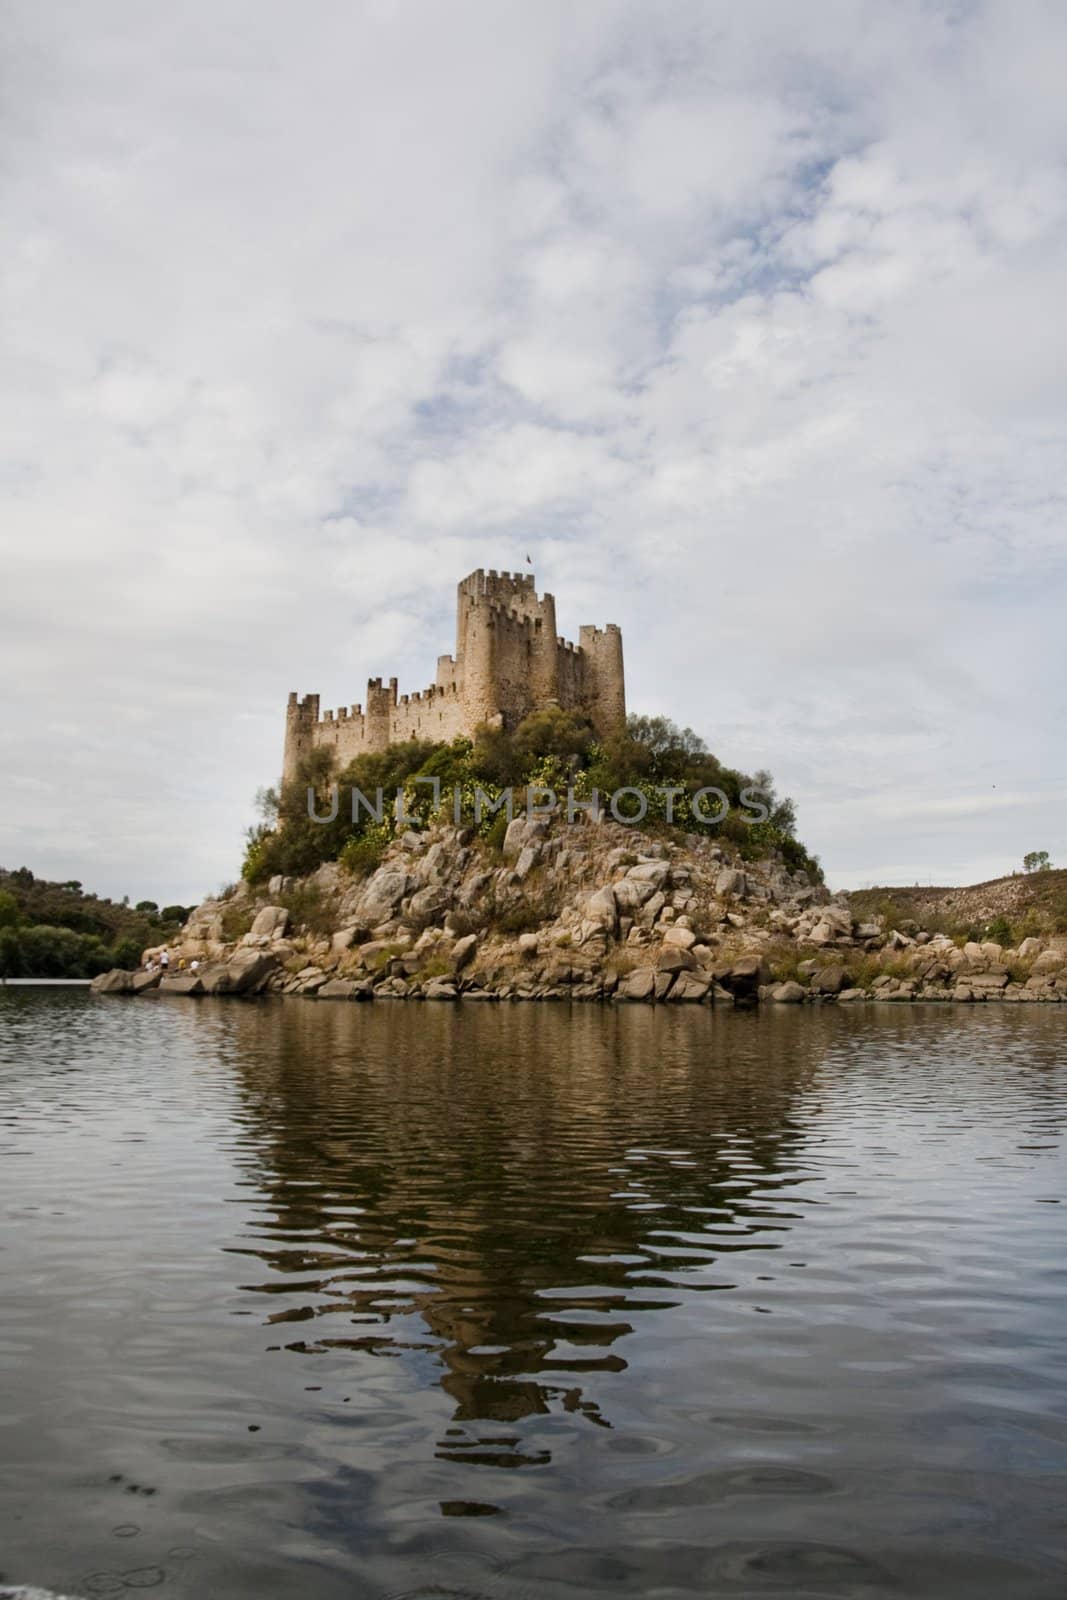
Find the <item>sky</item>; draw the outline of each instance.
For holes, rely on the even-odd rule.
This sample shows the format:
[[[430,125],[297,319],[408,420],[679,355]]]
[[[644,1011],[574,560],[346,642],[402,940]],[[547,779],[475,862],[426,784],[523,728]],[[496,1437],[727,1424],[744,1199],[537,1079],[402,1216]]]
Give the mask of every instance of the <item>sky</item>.
[[[188,0],[176,7],[7,0],[0,85],[0,673],[0,862],[113,895],[193,902],[236,877],[256,791],[279,776],[287,692],[320,692],[324,708],[363,700],[369,675],[421,689],[453,642],[455,583],[473,568],[534,569],[570,639],[585,622],[622,625],[629,708],[690,724],[730,766],[771,769],[832,886],[973,882],[1011,871],[1034,848],[1067,865],[1065,695],[1067,315],[1067,7],[1031,0],[987,3],[557,0],[449,0],[448,4]]]

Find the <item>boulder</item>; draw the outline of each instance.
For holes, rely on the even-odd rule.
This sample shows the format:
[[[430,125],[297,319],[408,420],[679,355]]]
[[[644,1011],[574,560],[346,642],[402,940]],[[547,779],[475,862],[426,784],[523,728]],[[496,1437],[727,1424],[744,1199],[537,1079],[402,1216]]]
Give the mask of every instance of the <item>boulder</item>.
[[[409,914],[416,922],[433,920],[443,912],[449,903],[447,895],[439,885],[430,885],[414,893],[410,901]]]
[[[217,995],[247,993],[266,980],[277,967],[276,959],[266,951],[249,949],[239,950],[228,962],[213,964],[203,970],[200,977],[204,992]]]
[[[1065,963],[1065,957],[1060,951],[1050,949],[1037,956],[1031,970],[1033,975],[1056,974],[1062,969]]]
[[[748,893],[748,885],[745,873],[739,869],[725,868],[718,875],[716,880],[715,893],[718,898],[723,898],[731,896],[741,899],[746,898]]]
[[[771,1000],[777,1003],[794,1004],[804,1002],[806,991],[800,984],[793,981],[787,981],[773,987],[771,993]]]
[[[654,889],[662,889],[670,877],[670,868],[668,863],[661,861],[640,862],[629,869],[625,877],[634,881],[651,884]]]
[[[254,938],[265,937],[269,939],[283,936],[288,926],[290,914],[286,907],[269,905],[259,911],[253,921],[249,933]]]
[[[133,974],[122,969],[112,969],[109,971],[98,975],[91,980],[90,988],[93,992],[107,994],[127,994],[131,992],[131,982]]]
[[[767,973],[761,958],[755,955],[741,956],[724,972],[719,975],[719,982],[737,999],[755,999],[760,986],[767,981]]]
[[[514,870],[520,881],[524,881],[536,864],[540,855],[540,847],[536,842],[524,846],[516,859]]]
[[[425,999],[435,1001],[455,1000],[459,996],[455,984],[442,978],[436,978],[426,984],[422,992]]]
[[[130,978],[129,993],[140,994],[156,989],[160,984],[163,976],[162,969],[157,968],[152,970],[141,969],[131,974]]]
[[[698,967],[696,959],[689,950],[665,945],[658,953],[656,959],[656,969],[660,972],[677,973],[684,970],[694,970]]]
[[[640,910],[657,892],[653,884],[627,877],[616,881],[611,885],[615,901],[620,911],[633,913]]]
[[[354,998],[356,985],[354,980],[335,978],[327,981],[318,988],[317,994],[319,999],[331,999],[348,1000]]]
[[[618,911],[615,893],[610,885],[606,885],[590,895],[585,902],[584,913],[585,920],[593,924],[599,929],[612,936],[616,933],[618,918]]]
[[[548,821],[542,818],[527,818],[523,816],[516,816],[508,826],[505,834],[502,851],[505,862],[517,862],[524,848],[535,843],[539,843],[548,836]]]
[[[162,979],[159,985],[160,992],[189,996],[201,995],[205,992],[198,973],[184,972],[170,975]]]
[[[830,965],[817,970],[812,974],[810,987],[812,992],[827,995],[836,995],[848,987],[849,982],[846,970],[841,965]]]
[[[688,926],[669,926],[663,934],[663,944],[670,946],[675,946],[684,950],[691,950],[697,943],[697,936]]]
[[[705,1000],[711,987],[710,977],[699,975],[693,972],[683,971],[678,976],[670,991],[668,998],[671,1003],[699,1003]]]
[[[634,970],[620,979],[616,993],[616,999],[624,1001],[633,1002],[646,1001],[654,996],[656,975],[652,968],[642,967]]]
[[[363,925],[372,928],[390,918],[412,885],[407,874],[391,865],[383,865],[376,870],[363,889],[355,908],[356,920]]]
[[[452,968],[455,973],[460,972],[475,956],[478,944],[478,936],[472,933],[456,941],[452,949],[450,959]]]

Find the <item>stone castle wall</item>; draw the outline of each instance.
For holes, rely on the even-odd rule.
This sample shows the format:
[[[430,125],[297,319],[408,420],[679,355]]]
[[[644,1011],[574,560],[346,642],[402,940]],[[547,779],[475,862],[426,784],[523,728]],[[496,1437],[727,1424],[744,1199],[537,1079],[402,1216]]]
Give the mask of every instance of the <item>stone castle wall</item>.
[[[334,751],[338,767],[363,753],[383,750],[390,744],[412,739],[449,741],[460,735],[472,736],[481,724],[515,727],[528,713],[553,703],[587,716],[602,737],[625,723],[625,698],[621,632],[613,623],[602,629],[583,625],[578,646],[557,635],[554,596],[537,596],[533,575],[478,570],[457,585],[456,655],[439,657],[434,685],[418,693],[398,695],[397,679],[369,681],[365,704],[320,712],[320,696],[290,694],[287,712],[283,782],[295,777],[301,760],[316,747]]]

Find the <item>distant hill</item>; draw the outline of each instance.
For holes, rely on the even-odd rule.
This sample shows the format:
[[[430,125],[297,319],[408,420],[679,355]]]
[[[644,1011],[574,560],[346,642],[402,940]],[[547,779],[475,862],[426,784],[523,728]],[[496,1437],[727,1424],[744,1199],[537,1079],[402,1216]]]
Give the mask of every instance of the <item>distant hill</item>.
[[[1067,869],[1049,869],[1030,873],[1018,873],[968,887],[877,887],[854,892],[848,897],[854,913],[858,918],[882,913],[890,926],[900,927],[903,922],[914,922],[922,927],[975,937],[992,936],[1009,946],[1030,935],[1067,932]]]
[[[153,901],[142,901],[132,906],[85,892],[78,880],[57,883],[37,878],[27,867],[12,870],[0,869],[0,977],[92,977],[115,966],[137,966],[143,949],[172,937],[185,921],[190,908],[176,904],[160,908]]]

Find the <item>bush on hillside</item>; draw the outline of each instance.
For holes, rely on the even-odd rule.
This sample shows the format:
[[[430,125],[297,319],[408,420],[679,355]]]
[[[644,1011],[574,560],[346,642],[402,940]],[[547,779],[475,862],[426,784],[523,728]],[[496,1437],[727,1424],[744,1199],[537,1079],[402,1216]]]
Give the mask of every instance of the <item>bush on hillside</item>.
[[[620,789],[636,790],[618,802],[620,816],[635,816],[644,806],[643,826],[675,833],[710,833],[733,844],[749,860],[778,851],[792,870],[803,868],[820,880],[821,869],[796,838],[794,803],[776,796],[769,772],[747,775],[719,763],[692,729],[681,729],[665,718],[631,717],[624,731],[599,743],[588,720],[551,706],[526,718],[513,733],[483,726],[474,737],[443,743],[408,741],[377,754],[362,755],[337,772],[329,750],[316,750],[302,763],[295,780],[280,791],[262,791],[257,798],[262,821],[248,830],[243,876],[254,885],[276,874],[305,876],[334,859],[356,875],[372,869],[399,828],[427,826],[438,816],[474,827],[491,847],[500,848],[507,821],[505,812],[489,809],[507,787],[513,788],[516,810],[524,804],[527,788],[550,788],[562,799],[569,785],[578,800],[590,800],[595,790],[603,804]],[[720,792],[705,796],[702,807],[694,808],[693,796],[702,789]],[[679,791],[668,798],[660,790],[666,785]],[[402,793],[402,812],[396,809],[397,790]],[[476,805],[478,789],[487,799]]]

